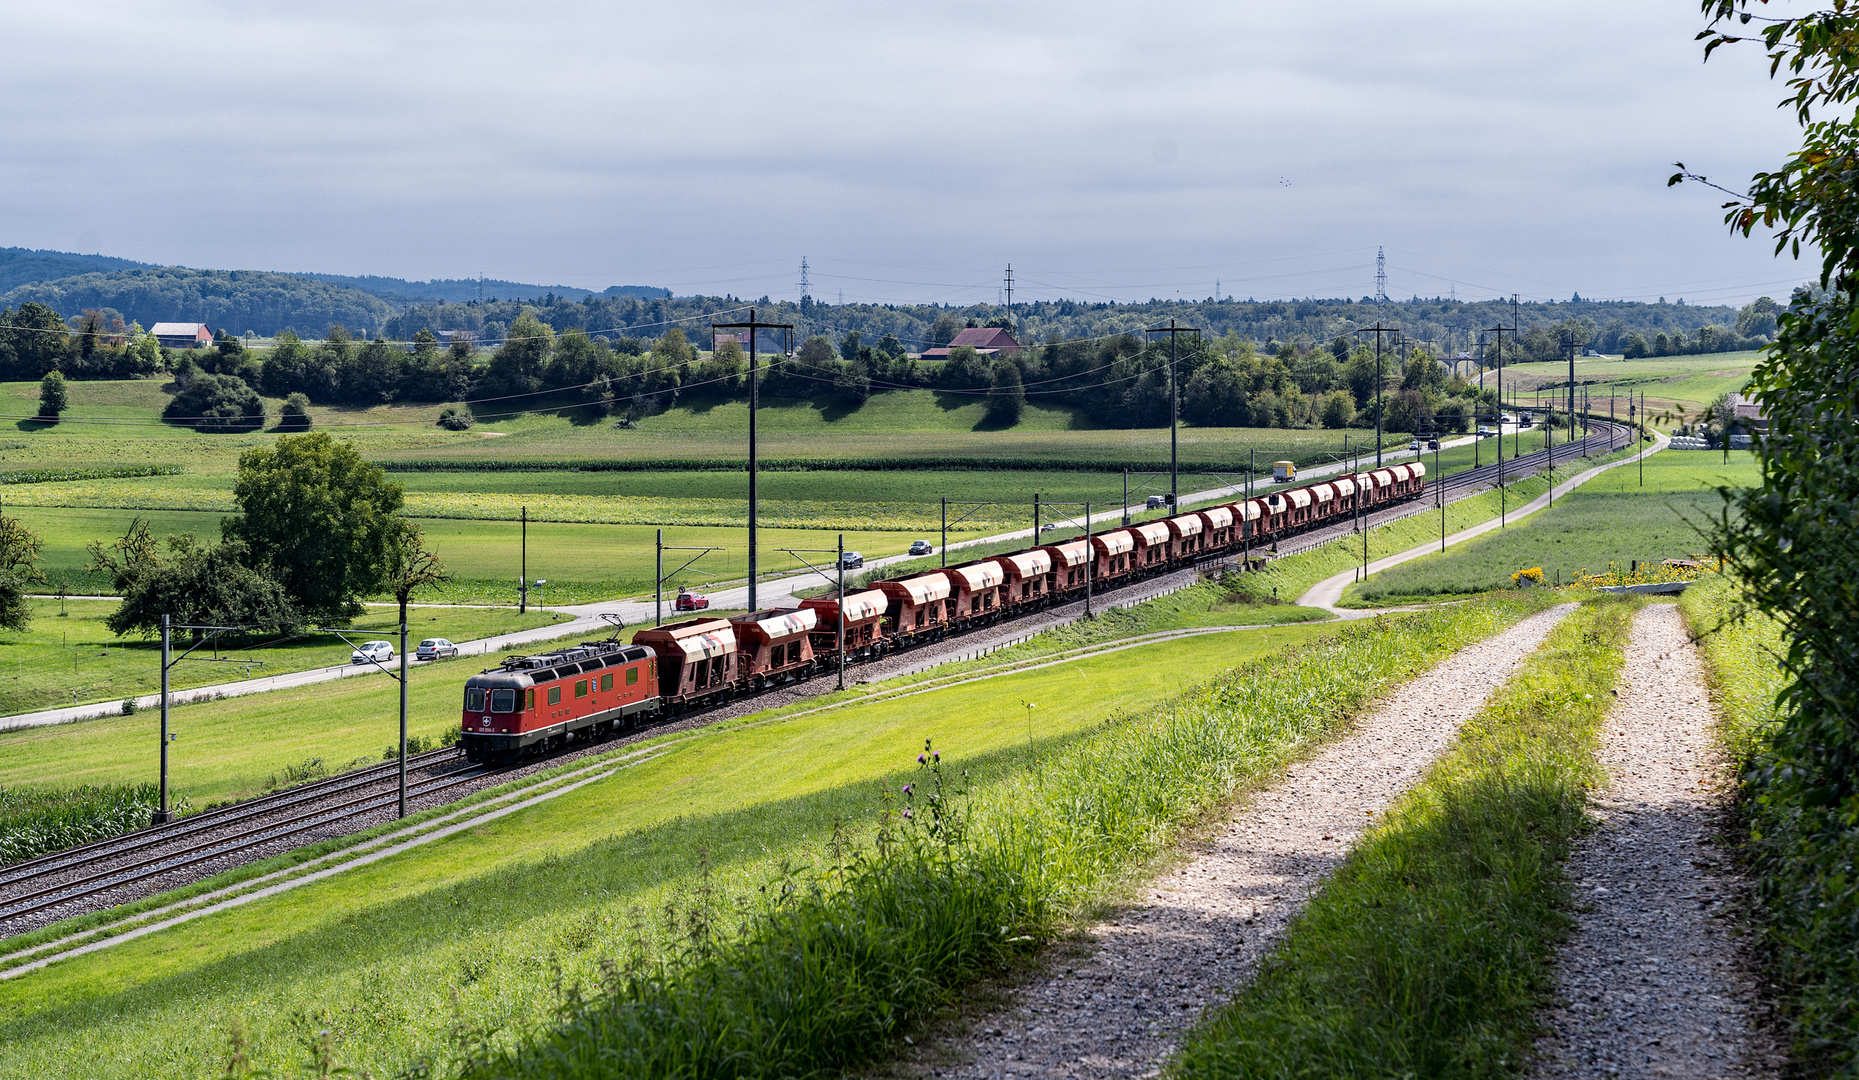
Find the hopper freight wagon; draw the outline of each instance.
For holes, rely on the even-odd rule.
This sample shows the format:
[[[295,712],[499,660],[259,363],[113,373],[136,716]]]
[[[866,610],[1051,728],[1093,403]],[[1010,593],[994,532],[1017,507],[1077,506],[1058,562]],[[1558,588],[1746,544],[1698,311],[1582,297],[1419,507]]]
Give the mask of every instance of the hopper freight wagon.
[[[808,598],[797,608],[770,609],[726,619],[695,619],[637,631],[630,645],[611,639],[539,656],[514,656],[466,681],[461,724],[465,751],[470,760],[501,762],[595,738],[646,720],[711,705],[834,670],[843,651],[847,663],[861,662],[1054,603],[1256,548],[1426,493],[1425,466],[1412,462],[1315,483],[1054,544],[874,583],[843,598]]]

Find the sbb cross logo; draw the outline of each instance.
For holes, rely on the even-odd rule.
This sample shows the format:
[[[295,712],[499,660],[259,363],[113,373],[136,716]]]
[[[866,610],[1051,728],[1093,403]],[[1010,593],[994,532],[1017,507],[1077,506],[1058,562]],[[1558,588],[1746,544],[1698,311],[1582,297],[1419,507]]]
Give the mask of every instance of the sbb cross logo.
[[[486,715],[481,717],[481,726],[488,728],[491,724],[492,721],[490,716]]]

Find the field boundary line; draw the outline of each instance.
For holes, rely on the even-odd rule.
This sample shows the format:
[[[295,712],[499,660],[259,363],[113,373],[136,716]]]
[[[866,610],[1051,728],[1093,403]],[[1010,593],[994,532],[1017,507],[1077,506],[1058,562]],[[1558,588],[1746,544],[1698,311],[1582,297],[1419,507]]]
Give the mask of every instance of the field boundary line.
[[[1592,467],[1559,484],[1505,516],[1490,519],[1449,535],[1443,545],[1449,547],[1476,538],[1505,526],[1508,520],[1524,518],[1550,505],[1552,498],[1565,495],[1606,471],[1636,463],[1666,448],[1671,441],[1665,436],[1653,433],[1654,445],[1622,460]],[[1344,609],[1337,606],[1347,585],[1362,579],[1360,567],[1354,567],[1317,583],[1298,598],[1297,605],[1321,608],[1343,619],[1359,619],[1379,614],[1381,609]],[[1442,550],[1437,542],[1430,541],[1425,544],[1369,562],[1367,570],[1369,575]]]
[[[494,798],[318,858],[311,862],[286,868],[149,911],[135,913],[124,921],[140,921],[179,909],[180,914],[0,970],[0,982],[39,969],[57,961],[93,952],[211,914],[273,896],[404,852],[547,801],[630,768],[666,756],[678,744],[695,736],[687,736],[552,777]],[[62,941],[52,941],[0,957],[0,962],[41,952],[110,930],[107,925],[90,928]],[[253,889],[253,885],[272,880],[271,885]]]

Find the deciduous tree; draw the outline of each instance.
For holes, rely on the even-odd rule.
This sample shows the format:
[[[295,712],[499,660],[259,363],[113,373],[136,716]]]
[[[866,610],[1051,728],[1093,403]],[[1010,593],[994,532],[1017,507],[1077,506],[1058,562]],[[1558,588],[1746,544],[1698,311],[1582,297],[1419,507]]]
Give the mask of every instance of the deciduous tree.
[[[279,438],[274,446],[243,452],[233,494],[242,514],[222,521],[224,538],[245,542],[253,566],[267,569],[308,617],[345,618],[360,613],[358,598],[384,587],[388,548],[396,532],[395,515],[403,503],[403,488],[347,444],[338,442],[323,432]]]

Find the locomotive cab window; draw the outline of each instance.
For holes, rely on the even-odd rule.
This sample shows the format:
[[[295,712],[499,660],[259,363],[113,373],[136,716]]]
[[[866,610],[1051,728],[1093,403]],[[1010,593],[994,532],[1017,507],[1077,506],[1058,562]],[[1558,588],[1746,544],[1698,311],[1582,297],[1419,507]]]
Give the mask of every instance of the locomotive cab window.
[[[492,713],[513,713],[516,709],[517,694],[515,689],[493,689],[490,695]]]
[[[465,711],[474,713],[483,712],[485,705],[485,690],[481,687],[468,687],[465,692]]]
[[[560,704],[562,687],[557,685],[549,688],[547,698],[548,704]]]
[[[525,690],[525,708],[532,710],[535,708],[535,690],[532,688]]]
[[[613,676],[610,672],[600,676],[600,680],[599,689],[604,692],[612,690],[613,682]]]

